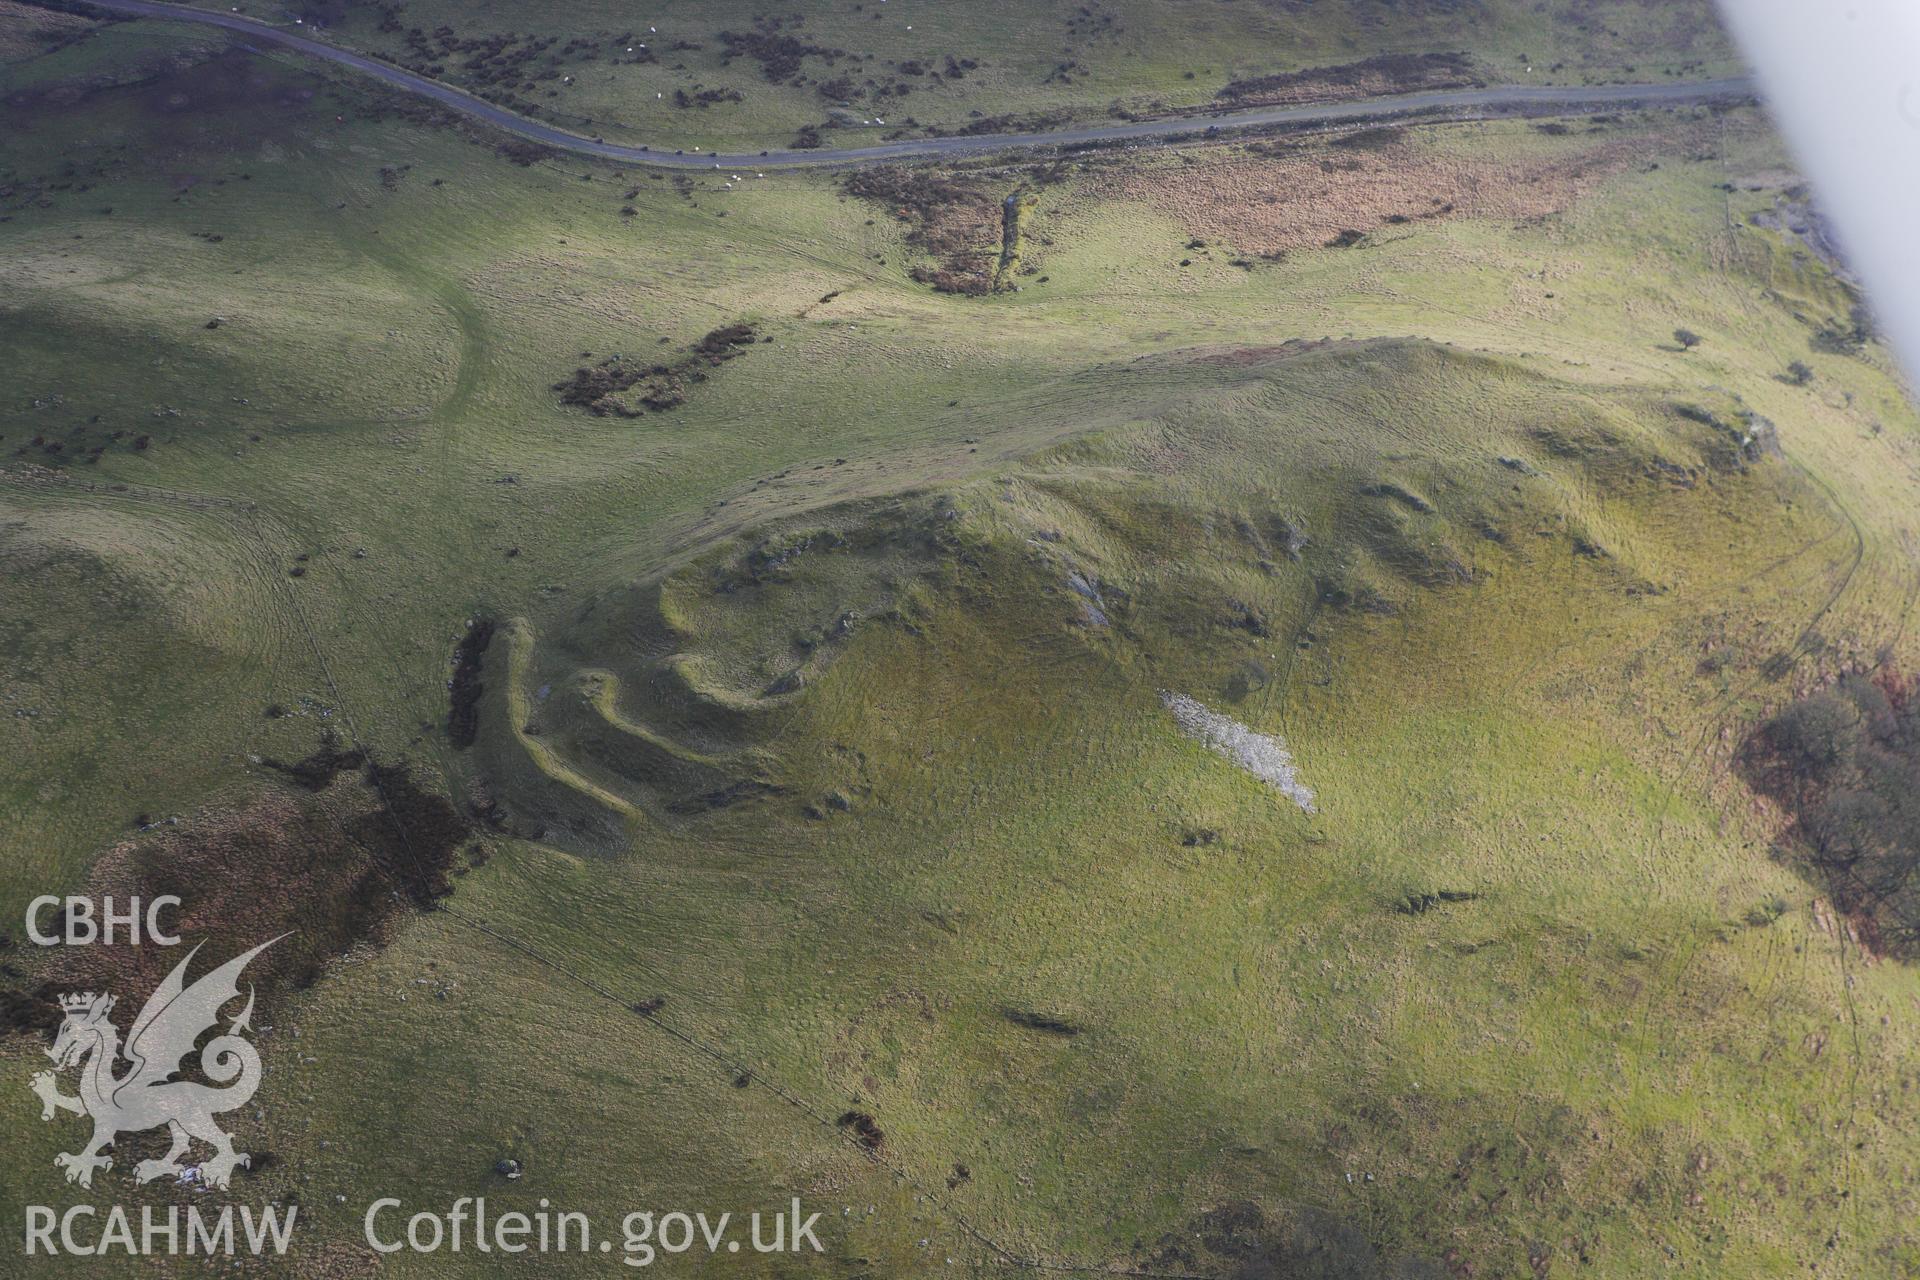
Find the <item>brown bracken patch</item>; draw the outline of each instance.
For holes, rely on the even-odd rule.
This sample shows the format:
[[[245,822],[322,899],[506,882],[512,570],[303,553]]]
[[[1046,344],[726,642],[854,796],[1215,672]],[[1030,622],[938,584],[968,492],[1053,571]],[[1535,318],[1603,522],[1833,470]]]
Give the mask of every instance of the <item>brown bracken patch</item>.
[[[853,171],[843,180],[843,190],[907,226],[906,241],[935,260],[935,265],[914,267],[912,277],[940,292],[975,295],[989,293],[1002,230],[1002,196],[980,181],[925,169],[885,167]]]
[[[1454,217],[1533,219],[1564,212],[1585,192],[1660,148],[1685,140],[1671,135],[1608,136],[1558,154],[1512,158],[1431,146],[1418,139],[1369,131],[1362,146],[1300,142],[1255,143],[1244,149],[1195,150],[1178,166],[1155,164],[1097,175],[1090,185],[1090,195],[1142,200],[1179,221],[1185,232],[1210,240],[1223,240],[1241,251],[1266,255],[1359,242],[1359,237],[1391,226]]]
[[[195,944],[204,948],[194,974],[283,933],[288,935],[253,962],[246,976],[267,1011],[279,994],[312,985],[332,959],[363,943],[384,944],[402,919],[451,892],[450,873],[471,828],[443,796],[423,789],[407,768],[364,763],[362,753],[326,743],[311,761],[285,768],[293,783],[269,785],[236,808],[212,809],[113,846],[96,862],[84,891],[100,915],[106,897],[122,912],[130,899],[176,895],[182,904],[162,916],[161,924],[182,939],[180,947],[124,944],[40,949],[6,944],[0,991],[0,1031],[45,1031],[58,1015],[53,999],[64,990],[105,989],[136,1008]]]

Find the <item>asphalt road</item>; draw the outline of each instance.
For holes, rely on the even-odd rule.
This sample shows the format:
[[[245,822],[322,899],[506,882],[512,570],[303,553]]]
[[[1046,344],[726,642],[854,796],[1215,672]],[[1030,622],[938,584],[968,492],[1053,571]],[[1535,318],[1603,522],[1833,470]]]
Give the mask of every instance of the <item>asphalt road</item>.
[[[841,149],[720,153],[612,143],[576,134],[525,117],[450,86],[381,60],[239,14],[187,8],[154,0],[88,0],[95,8],[128,15],[198,23],[239,32],[252,44],[284,48],[352,68],[391,86],[434,101],[506,131],[559,148],[625,163],[680,168],[745,167],[833,167],[931,157],[952,157],[1014,149],[1122,142],[1149,143],[1197,134],[1212,127],[1223,130],[1273,125],[1305,126],[1379,120],[1421,111],[1528,110],[1547,113],[1626,105],[1674,105],[1753,95],[1752,81],[1741,79],[1592,86],[1506,86],[1430,92],[1335,104],[1258,108],[1063,129],[1052,132],[915,139]]]

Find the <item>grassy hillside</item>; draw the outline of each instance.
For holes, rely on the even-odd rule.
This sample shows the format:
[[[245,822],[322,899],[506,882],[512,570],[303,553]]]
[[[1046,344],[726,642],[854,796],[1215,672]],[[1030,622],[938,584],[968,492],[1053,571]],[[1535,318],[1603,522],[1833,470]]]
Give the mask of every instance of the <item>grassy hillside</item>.
[[[1407,4],[1376,0],[1257,4],[1234,0],[1183,0],[1178,4],[1066,0],[1015,9],[991,5],[928,5],[912,0],[844,0],[780,10],[729,0],[680,0],[645,8],[596,0],[541,6],[428,0],[271,2],[247,10],[269,20],[315,26],[329,39],[380,53],[556,123],[657,146],[736,149],[785,145],[810,125],[827,147],[937,131],[1029,129],[1039,122],[1385,92],[1438,79],[1572,84],[1732,72],[1736,60],[1708,2],[1651,3],[1646,0],[1540,4],[1500,0]],[[1463,55],[1442,70],[1420,64],[1429,54]]]
[[[268,1069],[242,1197],[298,1196],[313,1235],[286,1274],[368,1274],[359,1216],[374,1195],[575,1206],[611,1222],[632,1208],[823,1208],[828,1250],[805,1274],[966,1275],[1033,1261],[1209,1275],[1905,1275],[1920,1265],[1905,1174],[1914,1115],[1912,968],[1873,951],[1785,856],[1783,820],[1731,767],[1749,729],[1842,671],[1911,671],[1916,417],[1879,345],[1839,340],[1854,300],[1819,261],[1752,218],[1791,196],[1777,141],[1749,111],[1430,127],[901,175],[851,193],[840,174],[681,179],[510,155],[289,61],[238,54],[155,25],[122,25],[0,73],[15,128],[0,145],[0,338],[13,372],[0,415],[0,570],[9,584],[0,742],[0,911],[17,920],[31,895],[148,882],[177,850],[256,850],[201,873],[202,892],[287,913],[340,956],[264,995]],[[50,1160],[75,1139],[17,1086],[0,1106],[18,1153],[0,1180],[11,1203],[66,1195]],[[1186,699],[1286,748],[1312,811],[1193,734]],[[21,947],[8,956],[6,1072],[42,1066],[35,985],[72,974]],[[999,200],[1022,195],[1021,265],[978,297],[932,287],[999,255]],[[509,1258],[390,1258],[382,1274],[508,1274]],[[636,379],[600,412],[564,400],[580,369]],[[370,787],[325,754],[358,743],[411,779]],[[395,880],[424,902],[445,872],[443,910],[372,913],[365,895]],[[133,1200],[126,1174],[132,1149],[93,1194]]]

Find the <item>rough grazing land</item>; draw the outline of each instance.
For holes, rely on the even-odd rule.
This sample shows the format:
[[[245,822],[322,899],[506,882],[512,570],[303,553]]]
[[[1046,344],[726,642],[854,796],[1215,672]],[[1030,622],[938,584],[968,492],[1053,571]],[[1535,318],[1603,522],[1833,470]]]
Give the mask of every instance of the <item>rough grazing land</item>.
[[[558,1203],[614,1224],[652,1187],[662,1204],[821,1209],[821,1259],[728,1262],[742,1276],[948,1277],[1056,1268],[1211,1276],[1904,1278],[1920,1264],[1911,1182],[1920,1014],[1892,925],[1912,918],[1913,701],[1920,423],[1857,295],[1774,212],[1786,153],[1755,112],[1471,124],[908,172],[852,193],[837,172],[662,176],[533,151],[514,154],[308,66],[129,22],[1,71],[0,278],[0,923],[37,895],[195,886],[192,928],[230,946],[294,924],[309,942],[276,973],[263,1093],[239,1124],[244,1202],[300,1201],[303,1255],[271,1275],[368,1273],[358,1196]],[[719,1],[639,19],[629,7],[419,2],[325,12],[448,63],[448,74],[587,116],[642,102],[634,121],[778,138],[845,102],[907,101],[927,125],[966,128],[971,94],[1027,93],[997,112],[1211,101],[1224,83],[1368,58],[1387,29],[1443,51],[1476,13],[1475,58],[1575,78],[1642,60],[1691,4],[1072,4],[1034,17],[1061,37],[1012,46],[1009,5],[846,4],[778,27]],[[0,943],[0,1082],[45,1069],[49,986],[148,984],[165,957],[106,952],[69,971],[10,932]],[[74,1129],[2,1087],[0,1204],[57,1204]],[[1016,191],[1017,286],[960,297],[914,276],[997,243]],[[612,38],[650,24],[690,47],[634,62]],[[174,1187],[133,1187],[121,1162],[103,1196],[163,1208]],[[546,1258],[541,1275],[606,1276],[606,1258]],[[1239,54],[1257,29],[1286,59]]]
[[[92,28],[93,23],[86,18],[22,3],[17,0],[0,0],[0,63],[28,58],[78,38]]]
[[[1383,0],[1265,3],[1242,0],[1043,0],[1027,6],[850,0],[778,8],[743,0],[708,0],[641,11],[622,0],[563,0],[531,7],[515,0],[263,0],[247,10],[270,19],[319,21],[326,38],[387,57],[523,112],[615,139],[678,147],[761,148],[807,138],[810,145],[849,146],[896,136],[1033,129],[1040,120],[1081,121],[1271,101],[1321,100],[1471,81],[1578,84],[1722,71],[1733,62],[1708,0],[1627,0],[1547,5],[1528,0],[1477,0],[1471,5]],[[222,0],[194,0],[224,10]]]

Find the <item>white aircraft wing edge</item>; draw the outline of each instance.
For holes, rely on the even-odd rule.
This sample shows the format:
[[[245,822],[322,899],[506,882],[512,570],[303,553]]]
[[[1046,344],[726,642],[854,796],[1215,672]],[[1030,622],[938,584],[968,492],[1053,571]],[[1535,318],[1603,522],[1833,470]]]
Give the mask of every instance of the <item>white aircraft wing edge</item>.
[[[1758,75],[1768,108],[1812,184],[1854,271],[1864,283],[1873,313],[1911,378],[1920,381],[1920,0],[1719,0],[1724,18]]]

